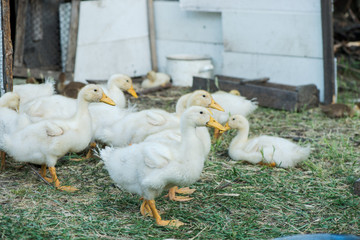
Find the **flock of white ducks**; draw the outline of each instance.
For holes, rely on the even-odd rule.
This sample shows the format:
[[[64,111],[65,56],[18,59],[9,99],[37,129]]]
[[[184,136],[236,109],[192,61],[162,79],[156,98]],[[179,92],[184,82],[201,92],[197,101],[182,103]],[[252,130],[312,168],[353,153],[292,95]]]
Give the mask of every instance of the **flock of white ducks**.
[[[41,165],[40,176],[60,190],[71,192],[78,191],[75,187],[61,185],[56,173],[55,167],[57,160],[69,152],[81,152],[93,141],[100,141],[108,146],[103,149],[98,149],[98,154],[103,161],[112,180],[120,187],[130,192],[139,194],[143,200],[140,210],[141,214],[153,216],[158,225],[180,227],[183,223],[176,220],[167,221],[162,219],[155,205],[155,199],[165,190],[169,190],[169,199],[177,201],[187,201],[191,199],[187,196],[176,196],[176,193],[191,194],[195,189],[180,188],[176,186],[189,186],[199,179],[211,147],[211,140],[207,127],[212,127],[221,132],[234,128],[239,132],[230,143],[229,156],[235,160],[244,160],[255,164],[263,163],[285,168],[294,166],[299,162],[306,159],[310,152],[310,147],[301,147],[285,139],[266,136],[248,139],[249,124],[245,117],[257,108],[257,103],[231,93],[221,92],[211,94],[203,90],[198,90],[180,97],[176,105],[176,111],[172,113],[159,109],[150,109],[139,111],[126,107],[125,90],[137,99],[131,78],[122,74],[115,74],[109,78],[106,86],[89,84],[80,89],[76,99],[54,94],[54,85],[49,83],[33,85],[15,86],[13,92],[7,93],[0,98],[0,149],[8,154],[16,161]],[[2,153],[2,169],[6,160]],[[46,177],[48,168],[51,177]]]

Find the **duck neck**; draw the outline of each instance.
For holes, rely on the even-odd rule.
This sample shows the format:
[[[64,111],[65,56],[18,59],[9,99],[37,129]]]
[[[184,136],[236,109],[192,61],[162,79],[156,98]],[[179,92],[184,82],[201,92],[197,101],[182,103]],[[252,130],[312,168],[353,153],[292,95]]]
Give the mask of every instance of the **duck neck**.
[[[80,120],[84,118],[90,117],[90,114],[88,109],[89,103],[89,102],[84,99],[80,96],[77,101],[77,111],[74,117],[76,120]],[[82,124],[85,124],[83,123],[79,122]]]
[[[237,129],[237,134],[231,142],[230,147],[230,149],[232,145],[236,145],[237,146],[245,144],[248,141],[249,127],[247,127],[243,129]]]
[[[186,94],[179,98],[178,102],[177,100],[176,109],[176,114],[179,118],[180,117],[182,113],[186,110],[187,104],[187,102],[189,98],[190,94]]]
[[[197,157],[198,156],[194,156],[194,154],[199,153],[200,153],[201,157],[202,157],[201,153],[204,152],[202,141],[199,138],[196,133],[196,126],[190,124],[182,120],[181,125],[181,147],[186,155],[191,155],[191,157],[189,158],[185,158],[183,159],[188,159],[188,161],[192,161],[193,157]],[[190,151],[190,149],[195,149],[195,151]]]
[[[122,105],[125,105],[126,100],[123,92],[114,82],[110,81],[108,84],[107,88],[109,97],[120,107],[122,107]]]

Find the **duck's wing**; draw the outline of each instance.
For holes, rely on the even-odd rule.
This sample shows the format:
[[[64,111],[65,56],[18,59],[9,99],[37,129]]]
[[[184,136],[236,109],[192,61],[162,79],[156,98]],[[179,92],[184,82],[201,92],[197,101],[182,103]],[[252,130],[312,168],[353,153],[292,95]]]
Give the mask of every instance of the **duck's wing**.
[[[147,111],[146,114],[146,119],[149,124],[156,126],[160,126],[165,124],[166,122],[166,118],[159,113],[154,111]]]
[[[171,160],[173,156],[172,156],[171,152],[168,147],[167,148],[164,144],[154,143],[150,143],[148,144],[144,144],[143,151],[144,161],[146,165],[150,168],[162,168],[166,166]]]
[[[62,128],[56,124],[52,122],[47,122],[45,125],[46,132],[48,136],[52,137],[59,136],[64,134],[64,132],[63,128]]]

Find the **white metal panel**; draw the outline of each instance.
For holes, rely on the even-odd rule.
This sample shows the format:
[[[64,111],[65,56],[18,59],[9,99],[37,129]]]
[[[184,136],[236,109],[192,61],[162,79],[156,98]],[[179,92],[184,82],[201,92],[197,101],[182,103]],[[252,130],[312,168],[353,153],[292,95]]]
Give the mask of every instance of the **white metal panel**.
[[[323,101],[324,97],[324,86],[323,63],[322,59],[295,57],[276,56],[272,55],[250,54],[236,53],[224,52],[224,62],[223,75],[237,77],[251,78],[266,77],[270,77],[270,81],[276,83],[292,85],[297,86],[307,84],[315,84],[320,91],[320,101]]]
[[[177,1],[155,1],[154,6],[155,26],[157,39],[178,40],[189,41],[193,42],[218,43],[222,43],[222,37],[221,14],[219,13],[191,12],[181,10]]]
[[[146,74],[151,68],[148,29],[147,13],[146,8],[146,0],[103,0],[99,1],[82,1],[80,6],[79,27],[75,67],[75,81],[84,81],[87,79],[107,79],[111,74],[118,73],[127,74],[131,76],[137,76]]]
[[[231,52],[252,53],[257,53],[277,55],[310,57],[323,58],[322,46],[321,13],[296,13],[274,12],[238,11],[240,12],[225,12],[222,14],[223,18],[223,25],[224,43],[225,51]]]
[[[75,68],[75,81],[80,81],[85,82],[86,79],[108,79],[110,75],[117,73],[121,73],[133,76],[137,76],[146,74],[151,69],[149,43],[148,37],[144,37],[140,38],[136,38],[127,40],[112,41],[105,44],[103,43],[99,43],[88,45],[78,45]]]
[[[147,10],[146,0],[103,0],[99,1],[82,1],[80,7],[79,23],[78,44],[82,45],[103,42],[109,42],[121,39],[127,39],[136,38],[148,35]]]
[[[157,47],[158,61],[159,71],[166,72],[166,56],[177,54],[203,55],[211,56],[214,67],[214,73],[217,74],[221,73],[223,59],[222,58],[223,49],[223,45],[221,44],[201,43],[180,41],[162,40],[156,40]]]
[[[319,12],[321,8],[321,4],[320,0],[261,0],[180,0],[180,5],[182,9],[186,10],[203,11],[214,12],[243,10],[250,10],[273,11],[279,12],[277,11],[308,12]]]

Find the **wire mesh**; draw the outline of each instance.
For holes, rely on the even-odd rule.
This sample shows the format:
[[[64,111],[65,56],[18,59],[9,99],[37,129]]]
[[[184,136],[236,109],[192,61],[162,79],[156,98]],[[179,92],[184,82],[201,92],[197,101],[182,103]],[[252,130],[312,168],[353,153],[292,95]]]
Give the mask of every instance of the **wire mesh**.
[[[24,48],[24,67],[60,71],[65,68],[68,39],[69,37],[69,30],[71,15],[71,4],[64,4],[68,7],[60,7],[63,5],[61,1],[57,0],[30,0],[29,5],[27,9]]]

